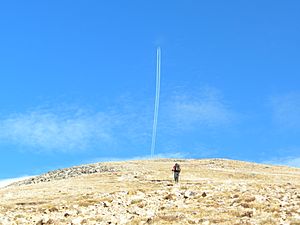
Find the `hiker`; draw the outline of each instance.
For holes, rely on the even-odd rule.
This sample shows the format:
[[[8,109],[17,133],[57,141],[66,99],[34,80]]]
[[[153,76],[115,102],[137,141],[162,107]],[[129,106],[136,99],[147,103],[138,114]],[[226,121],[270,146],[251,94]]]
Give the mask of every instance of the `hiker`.
[[[178,183],[179,176],[180,170],[181,172],[180,165],[178,163],[174,163],[176,164],[174,165],[172,170],[174,173],[174,177],[175,183]]]

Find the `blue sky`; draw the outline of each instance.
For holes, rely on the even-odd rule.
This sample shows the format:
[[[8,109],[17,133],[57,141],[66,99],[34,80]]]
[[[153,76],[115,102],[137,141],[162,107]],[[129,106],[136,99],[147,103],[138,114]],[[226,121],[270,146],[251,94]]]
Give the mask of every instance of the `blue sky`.
[[[159,45],[162,50],[161,93],[155,153],[162,157],[208,158],[217,157],[300,166],[300,13],[300,3],[295,1],[114,1],[8,1],[0,3],[0,149],[0,179],[41,173],[49,170],[83,163],[115,159],[126,159],[149,156],[150,152],[155,93],[156,49]]]

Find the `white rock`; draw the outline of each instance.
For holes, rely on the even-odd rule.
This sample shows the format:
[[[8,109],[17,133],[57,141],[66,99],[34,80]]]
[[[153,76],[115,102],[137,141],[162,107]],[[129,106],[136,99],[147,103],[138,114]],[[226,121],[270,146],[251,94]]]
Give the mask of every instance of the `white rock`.
[[[11,220],[9,218],[5,217],[3,218],[1,215],[0,220],[0,224],[10,224]]]
[[[73,219],[71,223],[73,225],[81,225],[81,223],[83,219],[84,218],[79,217],[74,219]]]
[[[153,210],[147,210],[146,214],[148,218],[151,218],[155,216],[155,211]]]
[[[186,198],[190,198],[193,197],[197,195],[197,193],[193,191],[188,190],[184,193],[184,197]]]

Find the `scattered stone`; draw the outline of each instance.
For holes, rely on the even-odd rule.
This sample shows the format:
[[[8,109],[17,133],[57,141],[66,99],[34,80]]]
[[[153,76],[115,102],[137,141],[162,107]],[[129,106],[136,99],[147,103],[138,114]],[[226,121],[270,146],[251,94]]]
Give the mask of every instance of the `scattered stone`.
[[[249,197],[245,198],[244,202],[245,201],[246,202],[251,202],[255,201],[256,198],[253,196],[254,197]]]
[[[240,217],[252,217],[253,215],[253,211],[248,211],[241,213]]]
[[[71,221],[71,225],[81,225],[83,220],[83,218],[79,217],[77,218],[76,218]]]
[[[31,178],[21,181],[10,184],[9,186],[19,186],[26,185],[35,184],[43,182],[48,182],[56,180],[69,179],[67,178],[75,177],[88,174],[101,173],[108,172],[110,173],[119,171],[119,170],[113,167],[109,167],[100,163],[95,163],[97,164],[91,164],[62,169],[51,171],[42,175]]]
[[[196,192],[188,190],[188,192],[187,190],[184,194],[184,198],[190,198],[195,196],[198,194]]]
[[[167,200],[172,200],[176,199],[176,196],[173,194],[169,194],[163,198]]]
[[[245,208],[250,208],[250,205],[247,203],[241,203],[241,206]]]

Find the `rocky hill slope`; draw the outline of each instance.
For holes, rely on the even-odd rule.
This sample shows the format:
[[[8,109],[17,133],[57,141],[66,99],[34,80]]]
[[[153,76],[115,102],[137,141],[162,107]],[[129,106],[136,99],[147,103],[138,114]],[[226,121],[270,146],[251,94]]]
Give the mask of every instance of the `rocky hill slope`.
[[[81,166],[55,171],[0,189],[0,224],[6,225],[13,224],[34,224],[38,225],[47,224],[71,224],[75,225],[84,224],[201,224],[205,225],[216,224],[251,224],[272,225],[283,224],[300,225],[300,169],[219,159],[193,160],[158,159],[156,160],[148,160],[101,163]],[[175,161],[180,163],[182,168],[179,184],[173,184],[171,169]]]

